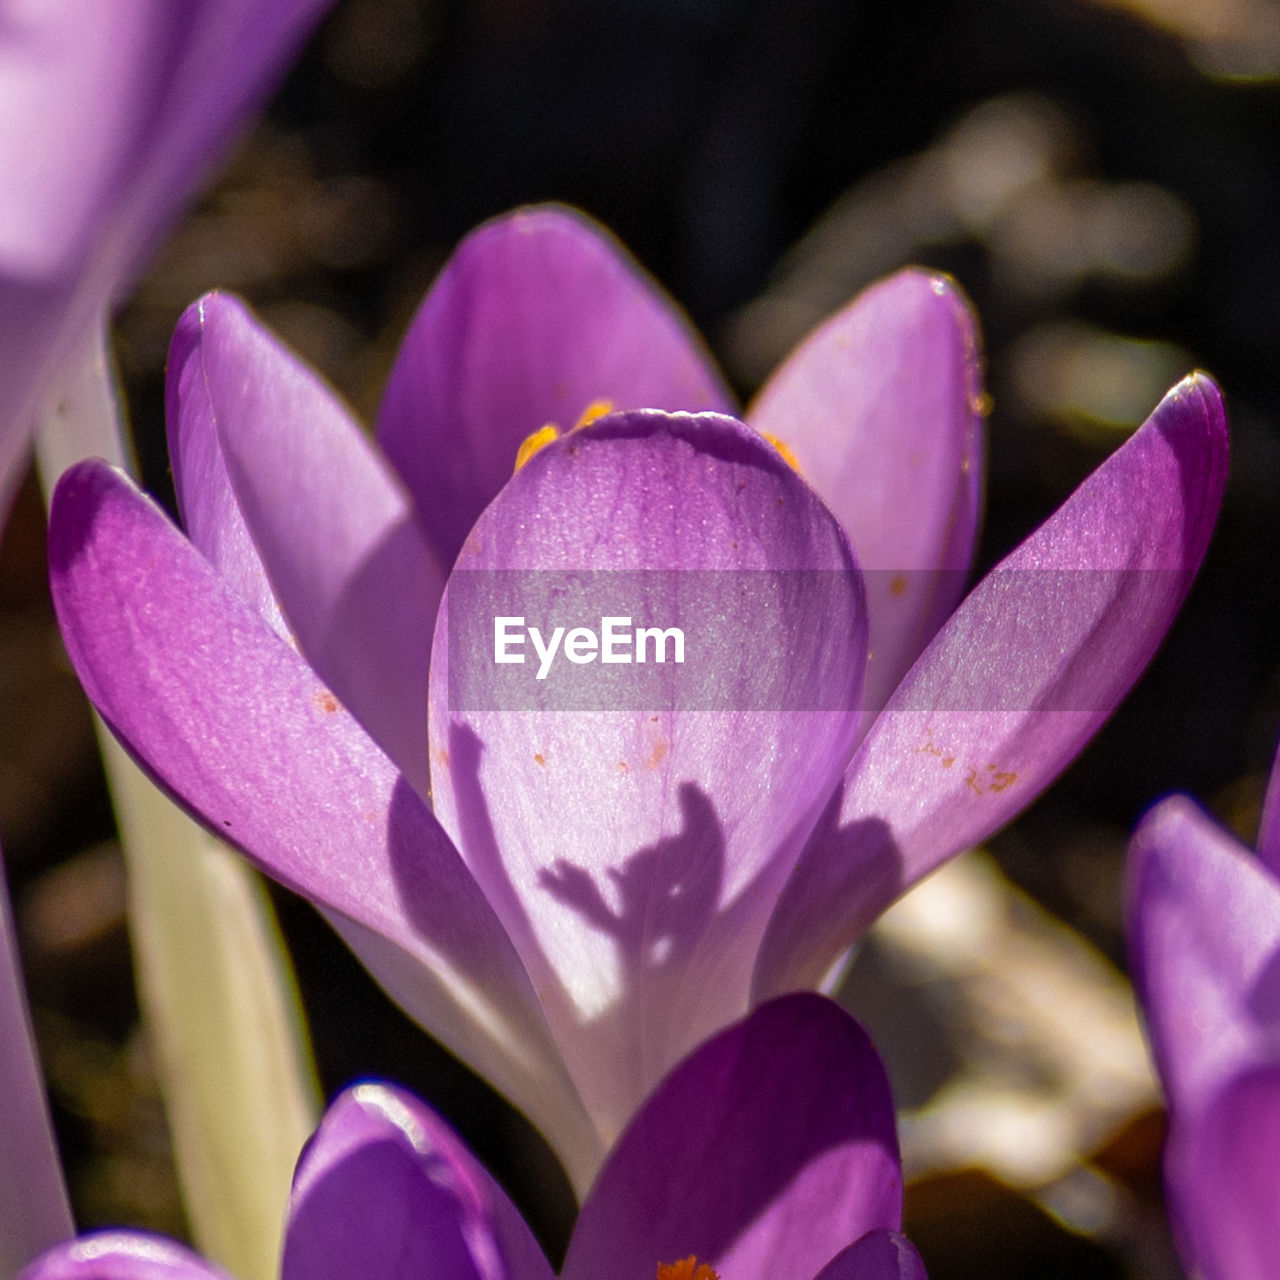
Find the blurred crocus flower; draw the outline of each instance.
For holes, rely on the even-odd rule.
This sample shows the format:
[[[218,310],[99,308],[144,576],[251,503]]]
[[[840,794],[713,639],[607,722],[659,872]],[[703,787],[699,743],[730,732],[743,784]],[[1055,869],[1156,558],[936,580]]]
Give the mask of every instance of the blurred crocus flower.
[[[209,295],[181,321],[167,378],[171,460],[190,543],[120,476],[93,464],[70,473],[56,497],[50,542],[54,595],[72,661],[110,727],[165,787],[273,876],[317,902],[377,977],[412,1015],[488,1076],[542,1126],[582,1189],[635,1107],[676,1060],[763,997],[820,985],[866,926],[912,882],[1011,818],[1075,755],[1145,666],[1175,614],[1213,526],[1225,474],[1225,423],[1216,387],[1201,375],[1175,387],[1140,431],[955,609],[977,522],[981,411],[971,316],[947,280],[911,270],[875,286],[803,344],[741,421],[675,310],[595,226],[545,209],[490,223],[465,243],[426,299],[393,370],[373,447],[322,383],[229,297]],[[567,710],[549,697],[516,707],[499,698],[491,617],[482,643],[456,641],[476,610],[469,584],[513,576],[546,608],[586,571],[643,574],[645,624],[722,617],[697,655],[695,690],[664,705]],[[521,439],[547,423],[571,424],[614,405],[620,410],[559,436],[510,473]]]
[[[901,1183],[892,1102],[882,1066],[863,1030],[836,1005],[817,996],[791,996],[769,1003],[699,1048],[673,1071],[641,1108],[607,1161],[583,1206],[560,1274],[563,1280],[704,1280],[925,1280],[920,1258],[900,1233]],[[554,1273],[516,1208],[448,1127],[421,1101],[386,1084],[357,1084],[334,1101],[301,1159],[295,1176],[280,1271],[283,1280],[551,1280]],[[210,1280],[223,1274],[180,1247],[154,1237],[112,1231],[54,1248],[25,1271],[19,1280]]]
[[[1165,799],[1146,816],[1132,839],[1129,867],[1128,930],[1131,963],[1153,1053],[1168,1098],[1169,1128],[1164,1165],[1172,1225],[1189,1273],[1207,1280],[1268,1280],[1276,1274],[1276,1232],[1280,1217],[1280,756],[1273,768],[1255,855],[1184,796]]]
[[[133,279],[154,239],[171,222],[277,76],[331,0],[125,0],[93,5],[72,0],[30,0],[4,4],[0,25],[0,517],[23,460],[36,413],[59,369],[89,339],[104,307]]]

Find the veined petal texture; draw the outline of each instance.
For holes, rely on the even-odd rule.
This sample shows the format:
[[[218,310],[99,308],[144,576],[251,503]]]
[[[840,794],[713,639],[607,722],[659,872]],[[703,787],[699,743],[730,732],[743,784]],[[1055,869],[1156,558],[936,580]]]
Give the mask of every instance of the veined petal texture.
[[[799,468],[848,531],[866,578],[870,627],[866,706],[877,712],[960,598],[971,559],[981,501],[984,460],[981,358],[976,321],[957,287],[947,277],[908,269],[872,286],[803,341],[768,382],[746,414],[749,424],[783,441],[796,457]]]
[[[865,616],[861,580],[845,536],[807,485],[760,436],[729,417],[647,412],[608,417],[547,447],[516,474],[470,535],[446,591],[432,659],[431,742],[437,811],[522,953],[588,1107],[611,1135],[666,1069],[704,1036],[745,1011],[751,958],[770,903],[853,747],[865,655]],[[495,661],[495,619],[509,614],[551,635],[552,624],[601,626],[605,616],[636,627],[681,628],[688,651],[683,665],[646,658],[614,666],[562,664],[543,681],[535,648],[519,666]],[[601,691],[594,704],[576,700],[583,687]]]
[[[1207,546],[1225,483],[1227,448],[1222,400],[1212,380],[1198,374],[1175,387],[1136,434],[1081,485],[1057,512],[978,584],[908,673],[858,750],[845,779],[842,798],[822,821],[785,889],[763,945],[756,983],[758,995],[817,984],[851,943],[900,893],[950,856],[982,840],[1022,808],[1059,773],[1109,715],[1151,658],[1176,614]]]
[[[113,731],[159,783],[226,840],[241,847],[267,873],[337,916],[351,936],[374,939],[365,959],[397,998],[452,1049],[473,1061],[562,1142],[571,1163],[582,1119],[521,963],[491,907],[425,804],[311,670],[218,575],[152,503],[105,464],[89,462],[67,472],[55,495],[50,552],[54,598],[68,649],[87,692]]]

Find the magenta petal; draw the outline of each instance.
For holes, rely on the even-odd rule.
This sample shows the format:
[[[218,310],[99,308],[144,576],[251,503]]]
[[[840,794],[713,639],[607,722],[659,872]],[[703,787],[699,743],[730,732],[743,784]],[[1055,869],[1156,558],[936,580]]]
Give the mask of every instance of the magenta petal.
[[[207,401],[238,505],[301,650],[329,686],[425,796],[429,787],[426,741],[427,677],[431,634],[444,577],[417,527],[407,495],[337,400],[316,375],[257,324],[240,303],[225,295],[211,294],[199,303],[200,335],[186,359],[203,374],[195,412]]]
[[[755,984],[760,995],[819,983],[839,956],[896,896],[950,856],[981,841],[1031,801],[1083,747],[1145,668],[1174,618],[1204,552],[1221,499],[1227,460],[1226,426],[1220,395],[1211,380],[1200,374],[1174,387],[1142,428],[1086,481],[1054,515],[979,583],[908,674],[862,744],[848,771],[843,799],[807,847],[769,925]]]
[[[1260,861],[1185,798],[1176,797],[1158,804],[1139,826],[1130,848],[1128,934],[1133,976],[1146,1017],[1153,1053],[1173,1107],[1198,1111],[1231,1076],[1271,1057],[1272,1038],[1280,1028],[1280,884]]]
[[[51,520],[50,559],[54,599],[68,652],[91,699],[119,738],[157,780],[213,831],[245,850],[264,871],[346,921],[346,932],[366,931],[382,944],[362,957],[390,988],[411,1013],[567,1142],[576,1103],[566,1086],[526,975],[493,911],[424,803],[312,672],[223,581],[156,508],[114,470],[93,461],[67,471],[56,492]]]
[[[912,268],[875,284],[805,340],[776,372],[747,413],[751,425],[784,441],[796,456],[801,471],[848,531],[867,580],[871,656],[868,667],[866,705],[878,710],[960,599],[972,553],[980,505],[984,449],[980,350],[975,319],[957,288],[946,278]]]
[[[918,1253],[906,1237],[895,1231],[883,1230],[870,1232],[838,1255],[819,1273],[815,1280],[927,1280],[925,1269]]]
[[[731,411],[732,401],[683,316],[610,234],[584,216],[560,207],[530,208],[486,224],[463,241],[423,303],[406,338],[388,386],[378,423],[378,440],[415,495],[421,520],[443,563],[451,563],[481,511],[510,478],[518,447],[526,436],[551,422],[569,430],[592,404],[603,401],[620,410],[643,408]]]
[[[83,1236],[49,1250],[23,1271],[17,1280],[228,1280],[227,1274],[188,1250],[162,1237],[123,1231],[104,1231]]]
[[[1280,981],[1280,884],[1262,863],[1185,798],[1175,797],[1156,806],[1140,825],[1130,846],[1128,932],[1132,971],[1147,1022],[1149,1038],[1169,1101],[1170,1129],[1164,1164],[1173,1221],[1188,1268],[1210,1280],[1261,1280],[1274,1274],[1276,1221],[1280,1205]]]
[[[815,995],[795,995],[772,1002],[698,1048],[669,1075],[647,1101],[608,1158],[583,1207],[562,1273],[563,1280],[652,1280],[657,1265],[693,1256],[726,1277],[808,1280],[841,1249],[870,1230],[900,1225],[901,1187],[892,1102],[883,1068],[869,1039],[855,1021],[835,1004]]]
[[[1274,873],[1280,875],[1280,748],[1278,748],[1272,767],[1261,816],[1257,846],[1259,855],[1270,867]]]
[[[180,318],[171,340],[166,369],[165,406],[169,453],[179,511],[190,541],[218,570],[231,587],[283,638],[289,635],[260,558],[235,497],[218,436],[214,406],[210,398],[203,353],[203,318],[206,306],[216,301],[212,294],[188,307]]]
[[[852,749],[865,648],[861,581],[844,535],[814,493],[756,434],[731,418],[647,412],[611,416],[546,448],[518,473],[477,523],[449,583],[432,658],[432,741],[436,810],[505,923],[539,989],[567,1063],[603,1133],[611,1135],[668,1068],[702,1038],[745,1010],[751,962],[770,904]],[[540,683],[533,649],[527,666],[494,663],[495,616],[521,616],[550,635],[553,624],[599,626],[604,615],[688,631],[685,665],[570,665]],[[586,711],[573,697],[594,687],[601,695]]]
[[[1186,1117],[1173,1113],[1165,1160],[1171,1219],[1189,1271],[1205,1280],[1273,1280],[1276,1273],[1276,1229],[1280,1213],[1280,1065],[1240,1077],[1225,1088],[1203,1114]]]
[[[370,1083],[349,1089],[332,1104],[301,1159],[294,1179],[280,1280],[553,1280],[553,1274],[524,1221],[505,1194],[442,1121],[415,1097],[385,1085]]]

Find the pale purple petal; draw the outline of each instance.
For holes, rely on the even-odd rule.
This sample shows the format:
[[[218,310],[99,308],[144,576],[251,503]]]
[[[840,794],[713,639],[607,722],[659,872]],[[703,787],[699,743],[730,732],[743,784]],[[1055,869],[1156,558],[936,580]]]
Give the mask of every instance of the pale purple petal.
[[[553,1280],[553,1273],[523,1219],[501,1189],[436,1114],[409,1093],[372,1082],[349,1089],[333,1103],[300,1160],[292,1191],[280,1280]]]
[[[418,529],[407,495],[333,394],[307,366],[260,327],[237,300],[213,293],[198,303],[199,335],[191,339],[185,362],[195,394],[191,429],[215,425],[234,496],[291,630],[308,661],[424,796],[429,790],[426,737],[427,681],[431,634],[444,577]],[[183,379],[172,380],[182,418]],[[189,493],[203,477],[187,477],[183,467],[184,490]]]
[[[1280,748],[1273,762],[1262,811],[1257,846],[1259,855],[1276,874],[1280,875]]]
[[[704,1036],[745,1010],[751,959],[772,899],[852,749],[865,648],[862,586],[845,537],[816,496],[770,446],[737,421],[716,415],[668,415],[652,411],[615,415],[560,441],[531,459],[487,510],[465,546],[447,592],[433,654],[431,735],[437,811],[521,951],[580,1090],[606,1136],[616,1130],[665,1071]],[[609,665],[566,663],[539,683],[536,651],[521,665],[495,663],[495,616],[520,616],[549,635],[553,625],[600,627],[605,615],[687,632],[686,663]]]
[[[1204,1113],[1185,1117],[1173,1111],[1165,1159],[1165,1173],[1175,1234],[1190,1272],[1206,1280],[1272,1280],[1276,1273],[1276,1231],[1280,1218],[1280,1065],[1240,1077],[1225,1088]]]
[[[881,1229],[869,1233],[834,1258],[818,1275],[814,1280],[927,1280],[926,1271],[918,1253],[906,1237],[895,1231]]]
[[[77,269],[91,237],[101,232],[97,220],[131,162],[154,97],[152,83],[136,74],[136,68],[157,63],[163,44],[163,4],[157,0],[122,0],[109,6],[85,6],[73,0],[48,0],[40,5],[6,6],[0,28],[0,172],[8,175],[0,208],[0,273],[30,280]],[[70,109],[70,91],[93,103],[93,111]]]
[[[1254,856],[1187,799],[1176,796],[1157,805],[1138,828],[1131,845],[1127,931],[1133,977],[1145,1014],[1153,1053],[1172,1106],[1196,1111],[1235,1074],[1269,1058],[1274,1035],[1280,1031],[1280,884]]]
[[[179,320],[170,343],[166,369],[165,404],[169,454],[179,512],[188,537],[228,583],[283,638],[290,636],[260,557],[234,495],[222,450],[202,356],[203,313],[208,299],[202,299],[188,307]]]
[[[228,1280],[226,1273],[179,1245],[162,1237],[126,1231],[104,1231],[83,1236],[49,1250],[22,1272],[17,1280]]]
[[[22,183],[10,183],[0,216],[0,314],[13,320],[0,326],[0,384],[6,388],[0,424],[0,497],[12,483],[40,402],[61,366],[140,267],[151,244],[176,215],[332,0],[192,0],[179,6],[152,0],[123,0],[109,6],[84,6],[73,0],[48,0],[40,4],[6,8],[0,36],[0,172],[23,174]]]
[[[315,675],[127,480],[102,464],[90,462],[68,471],[55,494],[49,541],[53,594],[67,648],[83,685],[108,724],[148,771],[218,835],[245,850],[264,871],[346,921],[349,933],[368,932],[388,940],[363,957],[381,979],[380,959],[396,964],[386,983],[413,1016],[476,1065],[571,1148],[579,1111],[559,1067],[528,979],[492,909],[423,802]]]
[[[795,454],[800,470],[848,531],[867,580],[870,639],[866,705],[878,710],[960,599],[970,564],[980,505],[984,457],[981,356],[975,318],[950,279],[911,268],[874,285],[805,340],[772,377],[748,411],[749,424],[782,440]]]
[[[833,807],[803,855],[769,926],[756,979],[759,995],[820,983],[840,955],[896,896],[947,858],[987,837],[1033,799],[1082,748],[1142,672],[1170,626],[1202,557],[1220,504],[1226,469],[1226,426],[1220,395],[1211,380],[1199,374],[1173,388],[1143,427],[1086,481],[1054,515],[979,583],[908,674],[862,744],[849,770],[839,810]]]
[[[550,422],[571,429],[590,406],[603,400],[619,410],[646,408],[731,411],[732,401],[686,320],[605,229],[567,208],[543,207],[523,210],[482,226],[462,243],[424,301],[405,340],[387,390],[378,425],[378,440],[414,493],[423,525],[444,563],[452,563],[473,523],[510,477],[520,442]]]
[[[805,994],[773,1001],[700,1047],[671,1073],[645,1104],[610,1155],[583,1207],[562,1273],[563,1280],[652,1280],[657,1265],[693,1256],[726,1277],[808,1280],[847,1244],[874,1229],[899,1227],[901,1188],[892,1102],[885,1074],[869,1038],[847,1013],[822,997]]]

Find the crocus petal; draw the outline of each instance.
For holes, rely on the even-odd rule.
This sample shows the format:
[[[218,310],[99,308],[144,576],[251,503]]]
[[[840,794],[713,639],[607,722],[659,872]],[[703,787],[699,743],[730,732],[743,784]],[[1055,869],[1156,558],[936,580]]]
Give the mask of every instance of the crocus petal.
[[[190,541],[219,571],[225,580],[284,639],[290,634],[233,491],[216,425],[203,357],[203,313],[208,299],[201,299],[182,314],[171,339],[166,368],[165,406],[169,454],[179,513]]]
[[[0,209],[0,273],[29,278],[66,271],[77,266],[103,206],[126,167],[152,101],[153,87],[136,74],[135,67],[162,66],[155,43],[164,5],[153,0],[124,0],[109,7],[86,7],[73,0],[54,0],[37,5],[7,6],[0,32],[0,171],[8,176]],[[67,113],[67,94],[73,86],[94,103],[94,111]]]
[[[878,1230],[869,1233],[840,1253],[818,1275],[814,1280],[927,1280],[925,1269],[918,1253],[906,1237],[895,1231]]]
[[[1156,806],[1138,828],[1131,845],[1129,869],[1128,934],[1132,973],[1146,1017],[1154,1057],[1171,1102],[1179,1110],[1198,1110],[1234,1075],[1268,1059],[1270,1039],[1280,1027],[1280,884],[1254,856],[1185,798],[1174,797]]]
[[[1202,374],[1174,387],[1140,430],[1078,489],[1066,503],[975,588],[904,679],[851,762],[841,802],[818,827],[781,899],[763,946],[755,987],[760,996],[819,983],[846,948],[896,896],[947,858],[985,838],[1033,799],[1081,749],[1144,669],[1171,623],[1201,559],[1220,504],[1226,469],[1226,420],[1217,387]]]
[[[141,1233],[107,1231],[83,1236],[49,1250],[22,1272],[18,1280],[229,1280],[225,1273],[188,1250],[167,1239]]]
[[[1276,1228],[1280,1213],[1280,1065],[1238,1078],[1225,1088],[1204,1113],[1185,1117],[1173,1112],[1165,1159],[1165,1173],[1170,1199],[1170,1213],[1189,1273],[1207,1280],[1273,1280],[1276,1268]]]
[[[870,1230],[900,1225],[901,1190],[892,1101],[882,1066],[866,1034],[838,1005],[807,993],[773,1001],[700,1047],[674,1070],[646,1102],[606,1162],[582,1210],[562,1273],[563,1280],[652,1280],[657,1265],[693,1256],[725,1277],[768,1277],[772,1280],[808,1280],[841,1249]]]
[[[751,956],[772,899],[851,751],[866,647],[861,581],[843,533],[819,500],[770,445],[732,418],[643,412],[615,415],[551,445],[521,469],[483,516],[464,548],[442,606],[432,659],[431,735],[437,812],[504,922],[538,987],[568,1064],[603,1132],[609,1137],[670,1065],[703,1037],[745,1010]],[[540,684],[533,649],[527,666],[495,663],[495,616],[524,615],[531,626],[598,624],[603,616],[686,631],[686,665],[570,666]],[[595,704],[572,701],[583,688],[600,691]]]
[[[415,495],[421,520],[443,563],[451,564],[477,517],[510,477],[518,448],[525,437],[551,422],[570,429],[591,406],[603,401],[620,410],[642,408],[732,411],[732,401],[689,326],[658,287],[602,228],[570,210],[551,207],[525,210],[482,226],[462,243],[423,303],[406,338],[389,383],[378,424],[378,440]]]
[[[1274,873],[1280,875],[1280,749],[1278,749],[1273,764],[1263,806],[1258,838],[1258,854],[1270,867]]]
[[[0,314],[15,318],[0,329],[0,383],[6,390],[0,417],[0,499],[12,484],[40,403],[65,360],[72,358],[101,312],[138,272],[150,244],[174,217],[331,0],[192,0],[181,5],[135,0],[87,9],[71,0],[5,7],[0,49],[0,172],[23,174],[22,183],[10,183],[0,220]]]
[[[339,917],[347,934],[380,939],[362,958],[409,1011],[456,1051],[473,1062],[572,1151],[581,1113],[561,1072],[526,975],[494,913],[424,803],[312,672],[142,495],[110,467],[90,462],[68,471],[55,494],[49,543],[53,594],[68,651],[87,692],[113,731],[153,776],[219,836],[241,847],[263,870]]]
[[[746,415],[751,425],[782,440],[794,453],[801,471],[849,532],[866,578],[870,627],[866,706],[878,710],[960,599],[971,558],[979,511],[983,469],[981,358],[975,319],[955,285],[947,278],[912,268],[872,286],[803,342],[768,382]]]
[[[364,1084],[347,1091],[334,1102],[300,1161],[295,1177],[281,1270],[282,1280],[509,1280],[553,1280],[553,1274],[526,1224],[505,1194],[442,1121],[414,1096],[381,1084]]]
[[[228,531],[218,541],[233,544],[237,522],[223,495],[216,448],[207,437],[215,429],[236,502],[302,653],[339,698],[425,796],[429,788],[426,735],[428,647],[444,577],[418,529],[407,495],[337,400],[313,372],[258,325],[239,302],[225,295],[211,294],[195,306],[175,342],[183,362],[169,380],[183,437],[198,437],[186,445],[179,470],[187,507],[216,504],[220,509],[198,524]],[[250,578],[245,548],[231,545],[234,580]],[[192,475],[191,464],[201,455],[209,460]],[[211,479],[208,495],[197,491]]]

